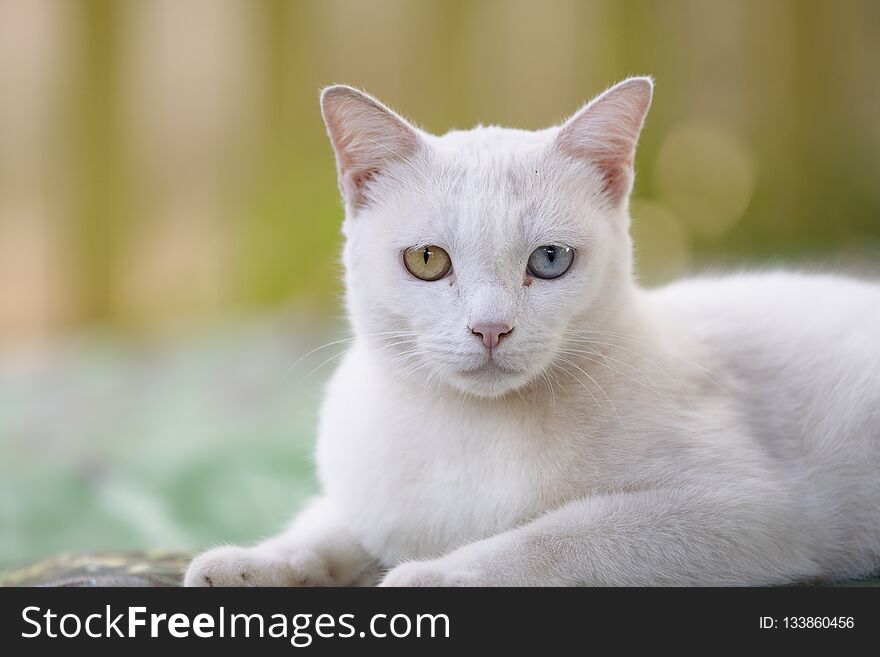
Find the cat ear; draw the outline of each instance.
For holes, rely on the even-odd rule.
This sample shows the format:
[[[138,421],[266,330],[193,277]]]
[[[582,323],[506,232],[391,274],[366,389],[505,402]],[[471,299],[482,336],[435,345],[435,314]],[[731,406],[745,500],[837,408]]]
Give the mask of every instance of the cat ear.
[[[592,100],[562,126],[555,141],[556,148],[570,156],[587,160],[600,171],[604,182],[604,190],[614,203],[619,203],[626,198],[631,190],[633,181],[633,163],[637,141],[652,99],[653,83],[650,77],[634,77],[619,83]]]
[[[351,87],[343,85],[334,85],[324,89],[321,95],[321,107],[323,116],[336,156],[340,190],[352,210],[361,207],[367,202],[365,191],[367,183],[393,161],[407,160],[419,146],[421,141],[417,131],[401,117],[374,98]]]

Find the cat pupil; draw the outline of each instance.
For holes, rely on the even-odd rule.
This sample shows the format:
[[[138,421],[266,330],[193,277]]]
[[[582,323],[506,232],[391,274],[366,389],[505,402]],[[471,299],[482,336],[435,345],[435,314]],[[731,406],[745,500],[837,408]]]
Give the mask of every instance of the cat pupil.
[[[549,247],[546,249],[546,253],[549,261],[552,263],[554,262],[556,254],[556,250],[555,247]]]
[[[430,257],[430,252],[428,248],[426,247],[424,251],[423,258],[424,256],[424,262],[427,266],[428,261]]]

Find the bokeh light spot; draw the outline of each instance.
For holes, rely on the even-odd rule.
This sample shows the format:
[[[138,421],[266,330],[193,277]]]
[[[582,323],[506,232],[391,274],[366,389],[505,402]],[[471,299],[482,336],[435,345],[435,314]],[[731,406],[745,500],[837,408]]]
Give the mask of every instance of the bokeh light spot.
[[[754,193],[756,176],[754,161],[744,140],[729,128],[719,124],[697,122],[684,125],[672,131],[662,146],[654,163],[653,172],[654,189],[660,199],[686,221],[695,236],[710,240],[720,238],[742,217]]]

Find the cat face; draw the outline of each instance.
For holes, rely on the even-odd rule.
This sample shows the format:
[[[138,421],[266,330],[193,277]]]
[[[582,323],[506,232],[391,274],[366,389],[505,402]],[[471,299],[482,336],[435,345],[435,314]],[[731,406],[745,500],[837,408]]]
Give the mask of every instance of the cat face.
[[[345,237],[346,298],[355,332],[382,364],[416,385],[440,384],[480,397],[496,397],[527,386],[563,358],[568,337],[585,322],[597,326],[614,311],[619,295],[629,289],[631,261],[626,202],[631,188],[633,150],[651,99],[651,81],[643,77],[624,81],[590,103],[562,126],[535,132],[486,127],[436,137],[420,131],[370,97],[348,87],[330,87],[322,94],[322,108],[337,158],[340,186],[346,206]]]

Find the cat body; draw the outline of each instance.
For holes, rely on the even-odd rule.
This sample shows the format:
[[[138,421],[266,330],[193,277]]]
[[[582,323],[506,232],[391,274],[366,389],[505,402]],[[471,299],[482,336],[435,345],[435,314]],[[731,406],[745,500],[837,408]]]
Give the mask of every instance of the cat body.
[[[355,338],[325,390],[316,456],[322,492],[280,536],[250,548],[220,547],[196,558],[185,576],[187,585],[552,585],[770,584],[868,574],[880,565],[880,286],[841,277],[778,272],[692,279],[647,292],[634,282],[627,209],[635,144],[652,96],[650,80],[636,77],[608,90],[559,128],[530,132],[488,127],[436,137],[421,132],[370,97],[343,86],[324,93],[324,114],[336,153],[346,212],[346,301]]]
[[[711,573],[683,572],[672,578],[668,564],[655,574],[628,573],[626,566],[603,584],[692,583],[763,584],[815,577],[848,577],[876,569],[880,542],[880,449],[880,354],[870,358],[870,347],[880,333],[880,291],[874,286],[841,278],[771,273],[690,281],[645,294],[642,303],[667,320],[664,327],[640,323],[628,336],[597,336],[597,353],[605,353],[615,371],[593,367],[589,371],[609,397],[597,403],[572,375],[562,386],[540,384],[519,396],[494,402],[431,394],[394,380],[359,344],[348,355],[327,389],[318,454],[319,470],[326,494],[348,510],[349,528],[386,568],[407,560],[437,557],[466,544],[515,528],[578,499],[666,486],[689,487],[700,495],[737,491],[751,527],[779,531],[780,562],[745,551],[743,564],[725,560]],[[819,302],[825,310],[823,326],[798,320]],[[863,392],[862,399],[834,392],[842,386]],[[705,532],[726,532],[723,515]],[[832,437],[847,426],[844,446]],[[578,583],[563,576],[545,584]],[[829,373],[829,378],[816,378],[816,369]],[[779,340],[766,339],[772,327]],[[650,508],[641,522],[651,524]],[[843,340],[850,346],[830,351]]]

